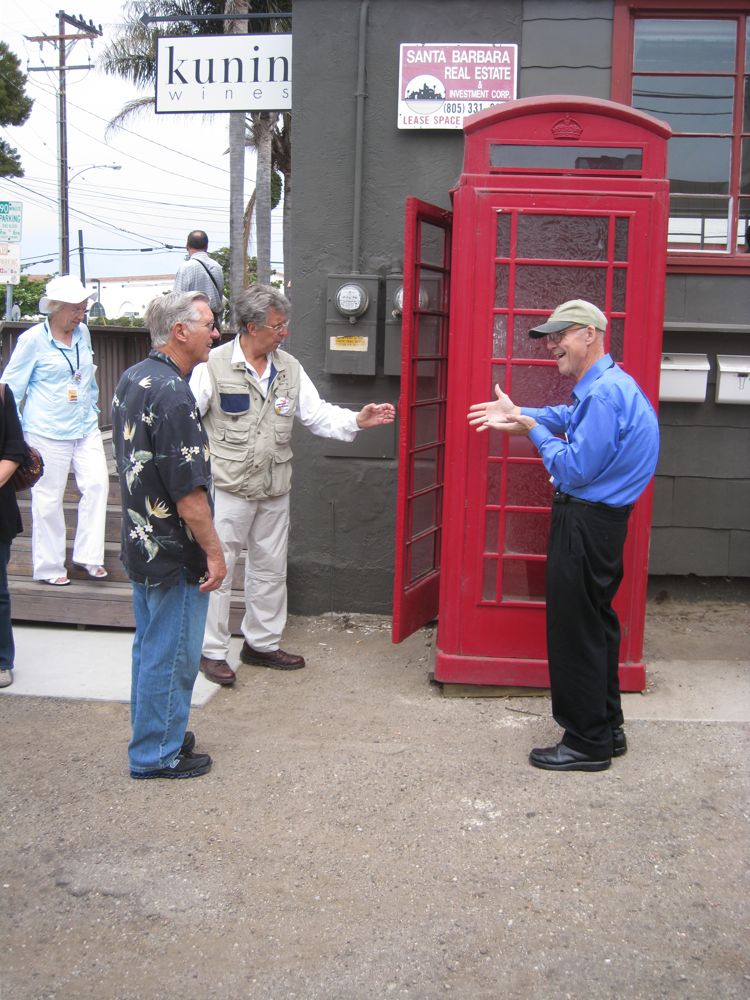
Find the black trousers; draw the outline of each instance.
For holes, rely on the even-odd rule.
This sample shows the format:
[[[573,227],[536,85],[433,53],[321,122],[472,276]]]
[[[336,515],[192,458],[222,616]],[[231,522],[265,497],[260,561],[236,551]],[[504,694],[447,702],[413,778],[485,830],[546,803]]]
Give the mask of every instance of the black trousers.
[[[607,508],[602,505],[589,505],[558,497],[553,505],[546,578],[547,638],[553,717],[564,730],[563,743],[577,750],[600,757],[612,756],[612,730],[623,723],[618,676],[620,624],[612,603],[623,576],[623,552],[630,508]]]

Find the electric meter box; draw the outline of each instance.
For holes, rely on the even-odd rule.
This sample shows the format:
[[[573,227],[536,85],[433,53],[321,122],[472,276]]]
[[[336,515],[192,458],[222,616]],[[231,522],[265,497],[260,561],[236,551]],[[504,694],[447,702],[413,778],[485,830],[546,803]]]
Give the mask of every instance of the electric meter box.
[[[327,282],[325,364],[325,372],[337,374],[376,375],[378,321],[382,279],[376,275],[349,274],[345,275],[330,275]]]
[[[661,363],[659,394],[659,401],[705,402],[708,374],[710,367],[708,358],[705,354],[663,353]]]
[[[403,276],[399,274],[391,274],[386,276],[385,285],[384,349],[383,370],[384,375],[400,376],[401,372],[401,338],[403,299]]]
[[[750,404],[750,356],[717,355],[717,380],[716,403]]]

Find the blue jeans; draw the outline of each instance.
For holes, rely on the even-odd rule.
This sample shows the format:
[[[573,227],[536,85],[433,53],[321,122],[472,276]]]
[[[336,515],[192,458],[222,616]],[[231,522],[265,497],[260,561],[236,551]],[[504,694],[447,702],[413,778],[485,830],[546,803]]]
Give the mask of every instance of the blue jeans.
[[[132,598],[136,628],[132,652],[131,715],[132,735],[129,747],[130,772],[141,773],[169,766],[175,759],[182,745],[189,715],[191,695],[198,671],[208,603],[208,593],[201,593],[197,584],[188,584],[184,579],[176,585],[149,586],[132,582]]]
[[[13,669],[15,650],[11,619],[11,605],[7,575],[7,568],[10,557],[11,544],[0,542],[0,669]]]

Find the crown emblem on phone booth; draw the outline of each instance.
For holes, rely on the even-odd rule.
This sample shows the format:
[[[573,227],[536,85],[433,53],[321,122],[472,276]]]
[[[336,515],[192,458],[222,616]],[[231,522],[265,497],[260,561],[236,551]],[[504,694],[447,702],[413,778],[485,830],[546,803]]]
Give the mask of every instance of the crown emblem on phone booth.
[[[574,119],[569,114],[554,123],[551,127],[551,132],[554,138],[560,140],[578,140],[583,132],[583,127]]]

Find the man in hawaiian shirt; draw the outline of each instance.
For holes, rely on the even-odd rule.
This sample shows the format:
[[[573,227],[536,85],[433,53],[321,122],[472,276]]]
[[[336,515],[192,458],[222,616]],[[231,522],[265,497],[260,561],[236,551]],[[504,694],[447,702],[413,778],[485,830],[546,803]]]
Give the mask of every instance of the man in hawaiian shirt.
[[[149,304],[144,318],[151,334],[152,350],[147,359],[124,371],[113,398],[112,433],[122,501],[122,561],[130,579],[136,628],[132,658],[130,772],[132,778],[190,778],[206,773],[212,765],[209,754],[194,753],[195,737],[186,729],[192,691],[198,671],[209,593],[219,587],[227,573],[221,544],[213,526],[210,465],[207,440],[187,379],[196,363],[205,362],[217,334],[207,296],[197,291],[159,296]]]

